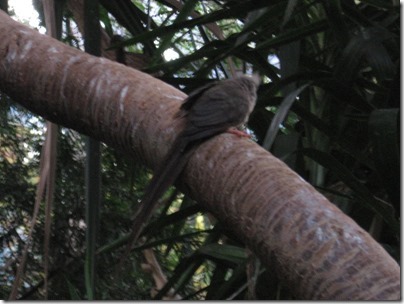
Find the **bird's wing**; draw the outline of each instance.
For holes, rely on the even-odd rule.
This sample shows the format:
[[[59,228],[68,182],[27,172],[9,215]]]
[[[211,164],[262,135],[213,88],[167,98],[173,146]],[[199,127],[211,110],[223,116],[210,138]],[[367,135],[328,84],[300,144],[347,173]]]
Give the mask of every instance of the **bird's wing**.
[[[208,90],[216,85],[218,83],[215,81],[207,84],[191,92],[188,96],[184,101],[180,108],[182,110],[188,111],[191,107],[192,108],[196,101]]]

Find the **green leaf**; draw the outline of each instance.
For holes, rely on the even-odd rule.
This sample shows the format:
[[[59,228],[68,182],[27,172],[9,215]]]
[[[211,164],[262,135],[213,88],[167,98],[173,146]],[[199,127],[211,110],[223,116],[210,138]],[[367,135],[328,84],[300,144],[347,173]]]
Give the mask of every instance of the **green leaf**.
[[[335,36],[342,46],[345,45],[349,38],[349,31],[343,17],[344,13],[341,6],[340,0],[327,0],[322,2],[324,7],[328,18],[327,19],[330,25],[330,29],[334,32]]]
[[[316,34],[325,30],[328,26],[327,20],[323,19],[323,20],[316,21],[304,26],[294,29],[288,30],[272,39],[268,39],[268,40],[258,44],[255,49],[257,50],[274,48],[284,44],[286,44],[297,40],[301,40],[306,37],[312,35]]]
[[[152,31],[146,32],[128,40],[125,45],[129,45],[140,42],[151,41],[158,37],[162,37],[169,34],[174,33],[179,30],[186,28],[190,28],[214,22],[225,19],[229,19],[238,18],[244,16],[248,12],[265,6],[268,4],[264,1],[251,1],[255,3],[255,6],[251,6],[250,1],[246,2],[242,2],[238,4],[231,7],[227,8],[220,9],[209,14],[204,15],[200,17],[173,24],[169,26],[163,27],[158,28]]]
[[[82,300],[77,289],[65,275],[63,275],[63,276],[65,280],[66,281],[70,296],[70,300],[73,300],[78,301]]]
[[[191,257],[187,258],[181,260],[179,264],[176,268],[173,274],[165,285],[157,294],[154,298],[155,300],[160,299],[172,288],[176,286],[175,291],[181,290],[181,289],[191,278],[196,271],[201,265],[204,261],[200,256],[196,255],[192,255]]]
[[[373,152],[375,164],[381,182],[387,191],[392,202],[396,208],[397,212],[400,212],[400,139],[399,121],[400,121],[399,109],[381,109],[372,112],[369,119],[369,135],[370,139],[373,144]]]
[[[106,0],[100,0],[100,2],[105,9],[112,15],[116,18],[116,20],[134,36],[143,34],[144,33],[148,33],[148,29],[143,25],[145,24],[150,23],[152,28],[157,26],[152,20],[147,17],[150,17],[141,10],[129,0],[112,1]],[[155,50],[154,44],[152,40],[144,40],[143,44],[147,52],[152,54]],[[133,44],[127,41],[122,45],[125,46],[131,45]]]
[[[267,132],[264,140],[262,146],[265,150],[270,150],[278,132],[281,124],[286,117],[292,105],[303,90],[307,88],[310,84],[305,84],[289,94],[289,95],[285,97],[278,109],[275,115]]]
[[[247,261],[244,261],[244,262],[238,265],[237,266],[232,273],[231,277],[229,278],[220,285],[220,288],[216,288],[215,299],[225,299],[226,296],[230,296],[234,291],[239,289],[242,284],[244,277],[245,279],[246,273]]]
[[[401,2],[396,1],[397,4],[396,5],[392,4],[389,4],[389,1],[381,0],[361,0],[361,2],[366,3],[373,6],[377,8],[388,9],[399,8],[399,3]],[[392,2],[391,0],[390,2]]]
[[[284,26],[288,23],[291,18],[293,11],[294,13],[295,8],[299,1],[297,0],[288,0],[288,2],[285,10],[284,11],[284,16],[282,21],[281,28],[286,27]]]
[[[198,1],[196,0],[189,0],[187,1],[186,1],[173,24],[177,24],[187,19],[188,16],[190,15]],[[154,53],[154,58],[156,58],[162,54],[170,45],[175,34],[175,32],[171,33],[171,34],[164,36],[164,38],[160,44],[159,48],[157,49],[155,55]]]
[[[392,34],[386,30],[381,28],[372,27],[363,29],[352,38],[344,49],[342,54],[336,65],[335,72],[335,77],[347,83],[351,82],[357,78],[360,68],[362,68],[363,60],[366,57],[368,65],[374,70],[380,81],[394,77],[395,67],[386,49],[382,43],[386,40],[393,38]]]
[[[246,253],[244,248],[239,247],[230,245],[223,245],[212,243],[199,248],[197,252],[201,254],[205,255],[211,258],[217,259],[233,263],[238,264],[242,263],[247,257]]]
[[[147,225],[142,234],[149,234],[153,235],[165,227],[171,225],[181,224],[185,220],[189,217],[203,211],[203,208],[198,204],[195,204],[182,208],[178,211],[169,215],[162,216],[154,221]]]

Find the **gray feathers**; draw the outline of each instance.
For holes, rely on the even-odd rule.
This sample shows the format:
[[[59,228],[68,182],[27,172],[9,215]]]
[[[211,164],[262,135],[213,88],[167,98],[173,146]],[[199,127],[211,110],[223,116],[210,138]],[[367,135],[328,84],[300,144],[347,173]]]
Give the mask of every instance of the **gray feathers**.
[[[144,225],[148,222],[159,199],[171,184],[177,179],[194,150],[204,141],[233,127],[238,127],[246,122],[255,105],[256,99],[256,91],[259,84],[259,80],[257,76],[250,77],[246,76],[236,78],[209,84],[191,93],[181,106],[175,119],[185,119],[185,125],[167,154],[161,166],[156,170],[150,183],[147,187],[140,207],[135,217],[131,235],[125,252],[122,257],[121,263],[123,262],[142,231]]]

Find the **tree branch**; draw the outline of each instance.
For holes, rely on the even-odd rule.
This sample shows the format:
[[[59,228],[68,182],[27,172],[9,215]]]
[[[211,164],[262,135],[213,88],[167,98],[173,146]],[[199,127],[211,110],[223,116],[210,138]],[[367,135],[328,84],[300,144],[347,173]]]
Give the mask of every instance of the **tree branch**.
[[[375,240],[366,232],[284,164],[252,141],[244,140],[230,134],[223,134],[206,142],[194,153],[185,169],[181,179],[183,187],[190,195],[212,211],[218,218],[240,236],[269,269],[275,271],[299,299],[356,300],[383,300],[400,298],[400,267]],[[151,167],[155,167],[162,159],[179,130],[180,126],[174,122],[173,117],[185,95],[174,88],[148,75],[105,59],[93,57],[36,32],[14,21],[4,13],[0,11],[0,90],[35,113],[47,119],[103,141],[113,147],[125,151]]]

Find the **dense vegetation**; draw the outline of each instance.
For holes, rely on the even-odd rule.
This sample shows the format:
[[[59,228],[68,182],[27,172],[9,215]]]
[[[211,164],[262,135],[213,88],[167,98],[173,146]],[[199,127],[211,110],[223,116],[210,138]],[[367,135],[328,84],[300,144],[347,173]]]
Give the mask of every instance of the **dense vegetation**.
[[[400,9],[398,1],[311,0],[241,1],[154,1],[128,0],[112,1],[100,0],[99,14],[103,29],[111,38],[120,36],[110,44],[115,51],[125,48],[126,56],[141,54],[143,70],[188,92],[210,79],[231,77],[235,71],[260,73],[265,81],[259,90],[258,102],[248,126],[257,142],[285,162],[370,233],[395,259],[399,259],[400,172],[399,165],[400,51]],[[149,299],[159,277],[166,284],[162,290],[153,292],[156,298],[167,297],[171,299],[177,294],[186,299],[293,299],[291,291],[279,283],[273,272],[264,269],[240,241],[196,203],[173,188],[166,194],[164,202],[145,232],[145,244],[135,249],[127,266],[128,271],[116,276],[112,272],[117,262],[137,204],[151,174],[134,159],[103,145],[101,160],[102,188],[96,269],[95,299]],[[19,299],[43,299],[43,269],[45,217],[45,208],[42,204],[31,241],[27,234],[33,213],[36,189],[40,174],[41,148],[44,142],[44,120],[28,112],[0,92],[0,234],[2,245],[0,256],[0,298],[8,298],[20,257],[26,244],[31,243]],[[57,168],[49,251],[50,267],[48,293],[49,299],[89,299],[84,273],[86,238],[85,148],[83,135],[62,127],[58,135]],[[74,47],[83,47],[73,14],[62,1],[56,1],[60,10],[61,39]],[[142,261],[152,259],[155,254],[156,264],[161,270],[142,268]],[[40,1],[34,1],[42,16]]]

